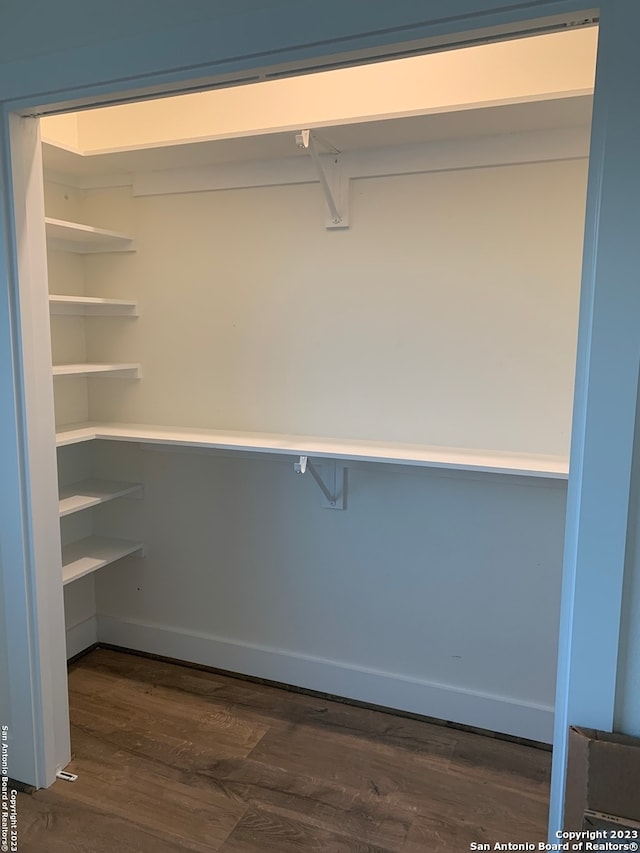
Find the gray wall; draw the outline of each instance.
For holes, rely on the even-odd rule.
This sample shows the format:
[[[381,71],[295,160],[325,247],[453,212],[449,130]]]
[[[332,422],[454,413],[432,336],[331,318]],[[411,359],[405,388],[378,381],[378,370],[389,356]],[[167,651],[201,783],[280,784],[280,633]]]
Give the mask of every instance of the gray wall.
[[[351,467],[349,505],[345,512],[321,509],[321,494],[312,479],[294,474],[292,460],[236,459],[205,452],[138,450],[135,446],[104,443],[97,457],[97,470],[115,476],[138,475],[145,485],[144,500],[106,504],[95,521],[98,530],[135,538],[142,535],[148,556],[124,560],[95,576],[100,639],[395,707],[540,739],[550,738],[555,677],[561,558],[566,487],[561,481],[534,481],[514,477],[419,470],[363,463]]]
[[[95,100],[105,81],[156,73],[153,86],[175,85],[216,74],[234,80],[251,78],[253,68],[313,65],[316,57],[353,55],[357,51],[386,53],[389,44],[401,44],[409,39],[450,40],[445,34],[507,24],[510,31],[537,17],[569,10],[583,11],[581,0],[544,0],[515,9],[512,0],[443,0],[429,3],[428,10],[420,0],[399,0],[393,4],[353,0],[348,5],[338,0],[328,0],[321,8],[312,3],[277,0],[247,0],[210,4],[200,0],[186,5],[178,0],[146,0],[133,4],[125,0],[114,0],[102,9],[89,9],[78,0],[66,0],[53,6],[44,0],[33,0],[3,8],[0,48],[0,89],[5,99],[24,98],[37,93],[39,103],[56,101],[58,90],[77,86],[80,99]]]

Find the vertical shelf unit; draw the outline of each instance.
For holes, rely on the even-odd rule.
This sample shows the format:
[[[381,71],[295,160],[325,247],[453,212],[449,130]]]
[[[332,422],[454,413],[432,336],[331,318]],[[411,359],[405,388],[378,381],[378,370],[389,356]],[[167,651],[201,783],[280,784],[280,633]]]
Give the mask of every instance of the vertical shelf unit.
[[[63,583],[66,585],[128,555],[142,553],[144,547],[141,543],[114,537],[97,536],[92,534],[64,544],[62,548]],[[82,255],[115,252],[135,252],[135,245],[132,238],[124,234],[79,223],[46,217],[45,224],[48,249]],[[59,515],[62,520],[112,501],[142,496],[142,485],[137,483],[90,478],[59,486]],[[130,300],[49,293],[50,315],[84,318],[93,317],[123,318],[138,316],[137,302]],[[136,363],[106,363],[83,362],[52,365],[52,378],[105,378],[140,379],[140,365]]]

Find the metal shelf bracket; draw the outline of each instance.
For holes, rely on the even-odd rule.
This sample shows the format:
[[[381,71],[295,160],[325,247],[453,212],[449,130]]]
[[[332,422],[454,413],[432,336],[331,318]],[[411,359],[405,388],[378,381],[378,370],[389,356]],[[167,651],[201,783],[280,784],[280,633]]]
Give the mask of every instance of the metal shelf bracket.
[[[342,173],[339,152],[335,147],[313,134],[310,130],[306,129],[296,134],[296,143],[298,147],[308,150],[318,175],[325,198],[328,211],[325,227],[329,229],[340,229],[349,227],[348,214],[348,181]],[[319,153],[318,147],[319,143],[329,150],[329,155]]]
[[[331,509],[344,510],[347,504],[347,469],[345,465],[329,459],[323,461],[321,466],[323,470],[322,475],[308,457],[300,455],[298,462],[294,462],[294,472],[303,474],[309,471],[321,490],[323,495],[322,507]]]

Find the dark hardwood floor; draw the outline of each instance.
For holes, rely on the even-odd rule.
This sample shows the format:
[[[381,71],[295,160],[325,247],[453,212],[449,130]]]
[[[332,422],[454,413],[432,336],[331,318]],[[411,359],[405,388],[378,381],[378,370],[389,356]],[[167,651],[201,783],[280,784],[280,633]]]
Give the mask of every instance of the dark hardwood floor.
[[[519,744],[201,671],[104,649],[96,649],[73,665],[69,673],[73,760],[68,769],[80,776],[75,783],[58,781],[49,789],[18,796],[19,853],[81,853],[211,851],[222,853],[299,853],[304,850],[337,853],[413,853],[470,850],[470,842],[543,841],[546,834],[550,753]]]

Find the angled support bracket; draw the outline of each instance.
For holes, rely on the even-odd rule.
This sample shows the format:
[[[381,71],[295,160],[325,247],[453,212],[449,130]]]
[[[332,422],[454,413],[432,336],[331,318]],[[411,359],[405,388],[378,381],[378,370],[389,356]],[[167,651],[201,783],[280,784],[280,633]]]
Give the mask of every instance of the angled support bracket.
[[[347,497],[347,467],[333,460],[328,459],[322,461],[323,476],[307,456],[300,456],[299,462],[294,463],[294,469],[296,473],[302,474],[309,471],[323,493],[322,507],[340,510],[346,509]]]
[[[328,213],[325,225],[326,229],[340,229],[349,227],[348,216],[348,181],[342,173],[340,159],[340,152],[327,142],[322,141],[323,146],[329,149],[329,154],[320,154],[318,147],[319,138],[306,129],[296,134],[296,142],[299,148],[303,148],[308,150],[316,169],[325,198]]]

